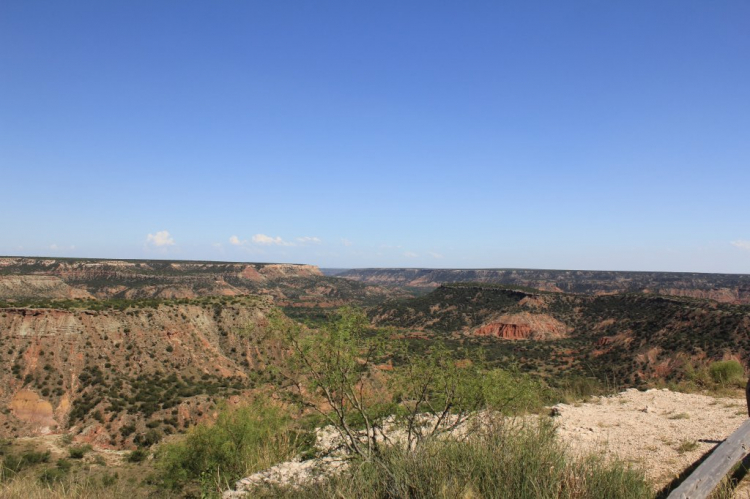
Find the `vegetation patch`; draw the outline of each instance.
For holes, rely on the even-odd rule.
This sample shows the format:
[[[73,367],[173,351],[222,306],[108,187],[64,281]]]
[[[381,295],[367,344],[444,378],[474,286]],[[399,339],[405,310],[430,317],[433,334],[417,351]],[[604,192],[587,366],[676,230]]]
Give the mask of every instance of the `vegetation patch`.
[[[202,423],[193,428],[178,442],[163,445],[158,451],[157,460],[161,483],[167,489],[197,489],[202,494],[218,493],[242,477],[292,457],[310,443],[310,437],[293,427],[289,413],[264,398],[258,398],[251,404],[240,407],[224,406],[219,412],[217,420],[212,423]]]
[[[262,487],[253,491],[254,497],[277,498],[328,498],[355,497],[364,499],[401,498],[551,498],[646,498],[652,496],[652,491],[642,472],[621,462],[607,462],[594,458],[571,458],[556,437],[552,425],[544,421],[537,425],[518,425],[498,422],[486,431],[476,433],[465,441],[435,440],[421,447],[415,452],[409,452],[400,447],[386,447],[378,461],[355,463],[341,474],[299,487]]]

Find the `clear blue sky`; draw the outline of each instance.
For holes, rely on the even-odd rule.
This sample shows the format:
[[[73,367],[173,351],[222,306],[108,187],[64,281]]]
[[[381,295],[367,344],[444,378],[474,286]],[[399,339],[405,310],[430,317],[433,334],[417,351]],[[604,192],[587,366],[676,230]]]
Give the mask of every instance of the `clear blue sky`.
[[[331,267],[509,267],[693,271],[750,273],[750,1],[435,2],[190,1],[2,1],[0,11],[0,254],[302,262]]]

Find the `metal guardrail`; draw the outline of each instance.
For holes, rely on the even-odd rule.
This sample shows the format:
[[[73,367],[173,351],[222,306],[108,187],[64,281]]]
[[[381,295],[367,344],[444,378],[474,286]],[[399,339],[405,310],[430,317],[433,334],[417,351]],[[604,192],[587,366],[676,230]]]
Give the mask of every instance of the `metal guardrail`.
[[[731,471],[734,466],[750,453],[750,419],[748,419],[707,457],[680,486],[671,492],[667,499],[706,499],[726,475]]]
[[[750,453],[750,419],[748,419],[723,442],[715,448],[711,454],[674,490],[670,493],[667,499],[706,499],[721,481],[734,467],[738,463]],[[748,414],[750,418],[750,379],[746,388],[746,397],[748,405]]]

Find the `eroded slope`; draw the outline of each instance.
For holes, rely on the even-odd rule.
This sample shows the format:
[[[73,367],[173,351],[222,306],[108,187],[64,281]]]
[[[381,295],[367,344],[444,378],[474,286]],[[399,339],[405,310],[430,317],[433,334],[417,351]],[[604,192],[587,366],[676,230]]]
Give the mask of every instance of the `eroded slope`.
[[[242,297],[171,301],[156,304],[135,302],[129,307],[91,310],[81,301],[80,308],[56,309],[2,308],[0,314],[0,436],[18,436],[61,431],[73,427],[87,440],[100,446],[121,446],[181,430],[206,415],[217,399],[252,390],[264,367],[282,355],[273,340],[267,337],[267,325],[271,302],[267,297]]]

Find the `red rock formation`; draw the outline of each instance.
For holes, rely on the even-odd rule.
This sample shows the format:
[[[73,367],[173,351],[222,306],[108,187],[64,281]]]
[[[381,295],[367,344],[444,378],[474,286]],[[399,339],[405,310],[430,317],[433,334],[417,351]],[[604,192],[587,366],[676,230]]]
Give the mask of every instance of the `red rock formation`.
[[[481,327],[475,331],[474,335],[481,337],[492,337],[515,340],[520,339],[528,339],[531,334],[531,329],[529,325],[516,324],[490,323]]]
[[[497,317],[473,331],[472,335],[482,337],[490,337],[513,340],[526,339],[543,340],[566,337],[569,329],[565,324],[546,314],[521,312],[514,314],[508,314]]]

